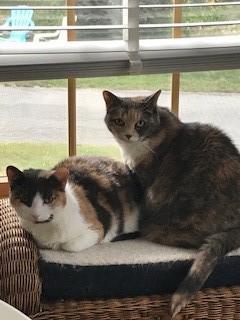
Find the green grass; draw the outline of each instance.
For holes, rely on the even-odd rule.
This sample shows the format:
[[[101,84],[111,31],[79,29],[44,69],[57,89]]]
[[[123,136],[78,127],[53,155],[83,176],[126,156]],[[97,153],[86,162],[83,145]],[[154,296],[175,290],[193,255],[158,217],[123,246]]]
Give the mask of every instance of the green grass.
[[[0,176],[5,176],[6,168],[9,165],[13,165],[17,167],[22,170],[30,167],[34,168],[47,169],[51,168],[61,160],[67,157],[68,151],[67,144],[59,143],[0,143],[0,152],[1,156],[0,161]],[[95,155],[112,157],[118,160],[122,159],[121,158],[119,148],[114,146],[105,146],[83,145],[77,145],[77,155]]]
[[[91,88],[123,90],[129,89],[130,90],[152,90],[152,91],[160,89],[167,91],[171,90],[171,74],[156,74],[152,75],[128,76],[103,77],[99,78],[77,78],[77,87],[82,89],[87,88]],[[211,71],[203,72],[181,73],[181,92],[240,92],[240,70],[229,70],[225,71]],[[1,84],[7,86],[27,86],[31,87],[35,86],[46,87],[66,87],[67,83],[66,79],[56,79],[54,80],[28,81],[12,83],[12,82]]]
[[[240,92],[240,85],[239,87],[240,79],[240,70],[236,69],[238,70],[216,71],[201,72],[189,73],[181,73],[181,91],[190,92],[231,92],[235,93]]]

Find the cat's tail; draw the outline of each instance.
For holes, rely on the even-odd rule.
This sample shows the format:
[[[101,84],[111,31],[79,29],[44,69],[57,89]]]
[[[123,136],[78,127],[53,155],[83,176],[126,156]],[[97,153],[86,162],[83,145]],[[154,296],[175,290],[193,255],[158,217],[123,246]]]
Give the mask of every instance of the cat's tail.
[[[206,243],[202,245],[197,253],[197,255],[189,272],[185,279],[182,282],[172,297],[171,306],[172,317],[179,313],[190,301],[200,289],[208,277],[212,272],[216,265],[225,254],[232,250],[237,249],[240,245],[240,229],[233,229],[227,232],[223,232],[213,235],[206,239]]]

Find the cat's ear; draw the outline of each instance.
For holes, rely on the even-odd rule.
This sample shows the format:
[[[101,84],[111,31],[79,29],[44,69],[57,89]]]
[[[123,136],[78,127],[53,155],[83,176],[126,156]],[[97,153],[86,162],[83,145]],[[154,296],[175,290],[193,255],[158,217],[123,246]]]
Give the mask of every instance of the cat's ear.
[[[161,93],[161,90],[159,90],[153,94],[145,99],[144,104],[144,110],[149,110],[147,111],[151,110],[149,111],[156,109],[158,99]]]
[[[69,173],[68,169],[66,167],[62,167],[58,169],[53,172],[50,177],[53,177],[59,181],[61,188],[61,190],[64,190],[68,179]]]
[[[24,178],[24,174],[17,168],[13,166],[9,166],[6,168],[6,172],[8,179],[8,181],[11,188],[12,186],[17,179],[21,179]]]
[[[107,110],[114,106],[116,106],[118,103],[119,105],[120,99],[112,93],[108,91],[104,90],[106,91],[103,91],[103,97],[106,103],[106,106]]]

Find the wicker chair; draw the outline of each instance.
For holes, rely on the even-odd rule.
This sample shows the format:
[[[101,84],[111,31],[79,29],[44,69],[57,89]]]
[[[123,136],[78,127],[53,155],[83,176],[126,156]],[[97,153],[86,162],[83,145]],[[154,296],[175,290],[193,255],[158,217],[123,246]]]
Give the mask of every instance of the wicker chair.
[[[44,320],[47,319],[85,319],[120,319],[155,319],[164,320],[171,319],[169,307],[170,295],[148,296],[140,296],[132,298],[86,301],[58,301],[50,302],[41,300],[41,280],[38,267],[38,251],[30,235],[21,229],[18,219],[16,214],[9,204],[9,199],[0,199],[0,298],[25,313],[32,319]],[[234,320],[240,320],[240,287],[235,287],[212,289],[201,291],[190,305],[185,308],[175,319],[189,319]]]

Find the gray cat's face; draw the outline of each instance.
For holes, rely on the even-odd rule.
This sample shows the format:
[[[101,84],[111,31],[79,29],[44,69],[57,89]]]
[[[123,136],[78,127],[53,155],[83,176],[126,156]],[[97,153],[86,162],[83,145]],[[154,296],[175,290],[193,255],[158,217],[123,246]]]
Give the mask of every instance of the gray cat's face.
[[[157,110],[157,100],[159,96],[160,91],[149,97],[124,98],[120,98],[107,91],[103,91],[103,95],[106,102],[107,112],[105,118],[105,122],[108,128],[112,133],[116,139],[128,143],[140,141],[143,141],[151,137],[156,131],[159,126],[160,121],[159,116]]]

